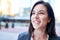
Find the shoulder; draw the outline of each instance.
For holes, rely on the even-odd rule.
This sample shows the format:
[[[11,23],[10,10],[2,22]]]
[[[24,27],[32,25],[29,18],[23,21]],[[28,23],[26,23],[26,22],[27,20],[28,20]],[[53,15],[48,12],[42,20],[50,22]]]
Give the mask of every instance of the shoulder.
[[[60,37],[58,36],[54,36],[49,38],[52,40],[60,40]]]
[[[24,33],[20,33],[19,36],[26,36],[30,34],[27,32],[22,32]]]
[[[58,36],[56,36],[55,39],[60,40],[60,37]]]
[[[18,37],[18,40],[23,40],[29,37],[29,33],[27,32],[22,32],[24,33],[20,33]]]

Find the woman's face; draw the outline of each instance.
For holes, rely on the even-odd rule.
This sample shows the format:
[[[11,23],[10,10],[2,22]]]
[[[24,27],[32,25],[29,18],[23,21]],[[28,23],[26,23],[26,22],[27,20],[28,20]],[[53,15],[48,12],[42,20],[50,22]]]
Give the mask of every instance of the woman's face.
[[[49,19],[46,7],[42,4],[39,4],[35,6],[32,12],[31,21],[32,24],[34,29],[39,29],[46,28],[48,22],[49,24],[50,20],[51,19]]]

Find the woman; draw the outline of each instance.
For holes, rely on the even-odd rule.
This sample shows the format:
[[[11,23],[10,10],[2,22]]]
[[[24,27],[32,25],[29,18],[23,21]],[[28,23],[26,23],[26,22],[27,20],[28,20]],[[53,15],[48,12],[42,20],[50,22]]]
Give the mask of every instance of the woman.
[[[18,40],[60,40],[60,38],[56,35],[55,28],[55,20],[54,13],[52,9],[52,8],[49,3],[43,1],[39,1],[35,3],[31,11],[30,18],[30,22],[29,31],[21,34],[19,35]]]

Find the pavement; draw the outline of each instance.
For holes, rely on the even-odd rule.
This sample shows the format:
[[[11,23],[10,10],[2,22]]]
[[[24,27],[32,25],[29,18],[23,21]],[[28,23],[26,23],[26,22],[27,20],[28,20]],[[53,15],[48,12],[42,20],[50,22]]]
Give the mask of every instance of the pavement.
[[[0,40],[17,40],[18,39],[18,35],[23,32],[28,31],[28,27],[17,27],[13,28],[1,28],[0,31]],[[60,36],[60,27],[58,25],[56,28],[57,35]]]
[[[28,30],[28,27],[22,27],[18,28],[1,28],[0,31],[0,40],[17,40],[19,34]]]

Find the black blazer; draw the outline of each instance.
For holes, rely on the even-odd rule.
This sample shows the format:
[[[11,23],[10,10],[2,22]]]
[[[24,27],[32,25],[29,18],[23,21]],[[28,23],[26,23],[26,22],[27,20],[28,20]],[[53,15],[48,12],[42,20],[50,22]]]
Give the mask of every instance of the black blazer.
[[[31,35],[27,32],[26,32],[19,34],[19,35],[17,40],[30,40],[31,39]],[[49,37],[49,39],[47,40],[60,40],[60,37],[56,36],[52,36],[54,37]]]

